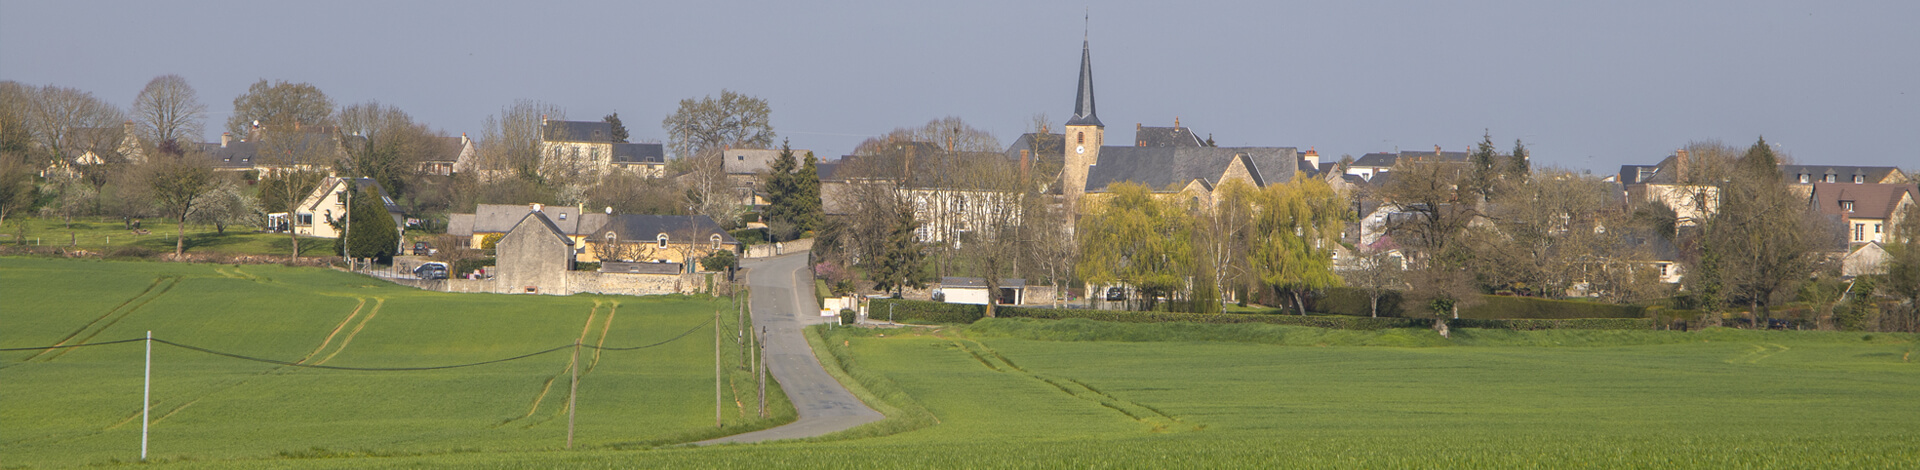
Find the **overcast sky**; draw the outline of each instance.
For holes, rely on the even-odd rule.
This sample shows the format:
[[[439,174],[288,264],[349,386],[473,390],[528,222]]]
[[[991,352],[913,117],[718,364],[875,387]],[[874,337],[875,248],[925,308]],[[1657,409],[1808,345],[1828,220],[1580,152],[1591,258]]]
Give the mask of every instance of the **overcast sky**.
[[[1174,119],[1225,146],[1294,146],[1332,157],[1405,149],[1465,150],[1489,130],[1503,151],[1524,138],[1539,164],[1612,173],[1623,163],[1652,163],[1692,140],[1718,139],[1745,147],[1762,135],[1801,162],[1920,167],[1913,140],[1920,128],[1920,2],[1638,1],[1576,2],[1214,2],[844,1],[821,5],[774,2],[125,2],[0,0],[0,79],[78,88],[124,107],[153,76],[172,73],[187,77],[211,112],[208,140],[216,139],[237,95],[260,78],[313,83],[342,105],[374,100],[399,107],[437,128],[479,136],[484,119],[520,98],[551,102],[579,121],[619,112],[636,141],[666,139],[658,123],[684,99],[734,90],[769,100],[776,133],[829,159],[846,153],[866,137],[954,114],[1010,143],[1039,112],[1060,124],[1071,114],[1086,14],[1100,115],[1116,143],[1129,142],[1135,122],[1168,127]]]

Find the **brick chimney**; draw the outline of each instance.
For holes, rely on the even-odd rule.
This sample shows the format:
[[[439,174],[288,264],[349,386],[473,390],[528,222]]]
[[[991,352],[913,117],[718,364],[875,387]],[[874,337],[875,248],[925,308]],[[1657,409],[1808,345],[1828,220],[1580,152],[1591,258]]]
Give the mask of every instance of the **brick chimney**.
[[[221,148],[227,148],[231,142],[233,137],[231,132],[223,132],[220,143]]]
[[[1685,149],[1680,149],[1676,151],[1675,166],[1675,183],[1686,183],[1688,176],[1690,163],[1689,162],[1689,152]]]
[[[1316,150],[1312,147],[1308,151],[1303,154],[1302,159],[1306,161],[1310,166],[1317,169],[1320,163],[1319,157]]]
[[[1019,154],[1020,156],[1019,167],[1020,175],[1023,179],[1028,175],[1031,157],[1029,149],[1022,149]]]

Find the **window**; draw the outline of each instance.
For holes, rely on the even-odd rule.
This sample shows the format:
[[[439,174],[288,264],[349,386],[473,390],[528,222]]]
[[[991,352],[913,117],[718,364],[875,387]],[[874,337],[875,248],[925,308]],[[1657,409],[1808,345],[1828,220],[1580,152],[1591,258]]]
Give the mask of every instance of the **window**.
[[[1874,231],[1873,233],[1877,234],[1882,233],[1882,224],[1880,223],[1875,223],[1873,227],[1874,227]]]
[[[1802,173],[1798,175],[1798,182],[1802,184],[1806,184],[1810,182],[1810,175]]]
[[[1661,277],[1665,277],[1668,276],[1669,269],[1669,265],[1665,263],[1659,264],[1660,274]]]
[[[299,214],[297,223],[301,225],[313,225],[313,214]]]
[[[667,234],[663,233],[657,235],[657,241],[658,247],[663,248],[667,247],[669,238]]]
[[[1856,223],[1854,227],[1854,241],[1861,241],[1865,239],[1864,234],[1864,223]]]
[[[1836,182],[1836,175],[1829,173],[1824,176],[1824,182],[1828,183],[1832,183]]]
[[[559,220],[563,220],[561,221],[567,220],[567,214],[563,212],[558,215]]]
[[[1841,207],[1844,211],[1849,212],[1854,212],[1855,208],[1854,201],[1844,201],[1840,201]]]
[[[718,234],[713,234],[710,238],[711,246],[713,249],[717,249],[721,248],[722,242],[722,237]]]
[[[1085,136],[1083,131],[1076,133],[1077,144],[1085,144]]]
[[[1853,183],[1858,184],[1864,184],[1864,175],[1857,175],[1859,174],[1853,176]]]

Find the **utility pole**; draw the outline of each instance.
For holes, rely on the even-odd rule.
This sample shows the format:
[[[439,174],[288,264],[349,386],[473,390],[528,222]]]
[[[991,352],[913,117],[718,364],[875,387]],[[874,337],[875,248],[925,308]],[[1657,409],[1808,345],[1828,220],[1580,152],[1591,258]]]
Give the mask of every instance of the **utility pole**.
[[[350,181],[345,192],[346,206],[342,216],[346,218],[341,236],[342,242],[342,256],[347,258],[351,265],[353,260],[350,254],[351,243],[348,241],[348,234],[351,228],[351,220],[350,213],[353,208],[351,199],[353,186]]]
[[[148,452],[148,440],[149,414],[151,406],[150,394],[151,388],[151,349],[152,341],[151,332],[149,329],[146,334],[145,349],[145,369],[143,383],[142,427],[140,461],[146,461]]]
[[[575,416],[577,408],[577,392],[579,381],[580,365],[579,360],[580,342],[577,338],[574,347],[572,363],[570,368],[572,372],[572,379],[568,404],[568,418],[566,448],[570,450],[573,442]]]
[[[742,365],[745,366],[747,360],[746,339],[744,327],[745,323],[745,305],[737,288],[734,292],[734,300],[736,304],[738,312],[738,325],[739,331],[737,332],[736,341],[741,346],[741,355]]]
[[[722,422],[721,355],[721,337],[719,319],[719,310],[715,310],[714,322],[715,328],[715,388],[715,398],[716,428],[723,427]]]
[[[768,418],[769,414],[767,409],[766,394],[766,380],[767,364],[764,356],[765,352],[765,341],[766,329],[763,325],[756,349],[760,358],[759,363],[759,367],[756,372],[756,379],[758,380],[759,396],[759,414],[761,418]]]

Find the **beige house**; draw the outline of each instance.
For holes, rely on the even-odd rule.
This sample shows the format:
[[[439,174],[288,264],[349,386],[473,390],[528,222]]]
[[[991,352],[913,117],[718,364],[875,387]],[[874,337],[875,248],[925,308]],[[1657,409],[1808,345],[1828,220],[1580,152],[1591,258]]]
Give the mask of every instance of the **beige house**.
[[[1659,202],[1675,211],[1678,226],[1696,226],[1716,214],[1721,203],[1719,188],[1713,185],[1693,183],[1700,179],[1696,175],[1689,175],[1690,159],[1686,150],[1682,148],[1655,165],[1623,165],[1618,177],[1630,201]]]
[[[392,218],[397,230],[405,230],[405,220],[401,210],[379,184],[370,178],[350,178],[328,177],[300,203],[294,215],[291,229],[298,235],[323,238],[340,238],[342,229],[332,226],[333,222],[347,216],[348,185],[357,185],[358,191],[354,197],[378,197],[388,216]],[[281,217],[286,214],[273,214]]]
[[[740,243],[706,215],[684,216],[662,215],[622,214],[610,216],[604,225],[585,238],[586,244],[581,260],[586,261],[645,263],[681,263],[696,270],[698,260],[718,251],[739,252]]]
[[[1818,212],[1841,222],[1845,230],[1845,238],[1851,247],[1869,243],[1891,243],[1890,234],[1894,227],[1900,224],[1906,211],[1916,203],[1916,198],[1920,198],[1920,190],[1910,184],[1834,183],[1817,182],[1811,184],[1809,203]]]
[[[621,171],[653,178],[665,177],[665,160],[662,143],[631,143],[614,140],[612,124],[599,121],[573,121],[551,120],[543,118],[541,128],[542,161],[539,170],[543,176],[576,175],[601,176]]]
[[[768,205],[767,194],[761,185],[764,178],[781,152],[779,149],[727,149],[722,152],[723,166],[729,187],[738,205],[763,206]],[[800,149],[791,149],[798,165],[811,150]]]
[[[550,206],[536,203],[524,205],[500,204],[479,204],[475,213],[449,215],[448,234],[466,237],[471,249],[481,249],[487,236],[503,236],[514,228],[531,212],[542,212],[557,227],[573,241],[577,251],[584,250],[584,237],[604,226],[609,216],[602,212],[586,212],[580,206]],[[592,261],[591,255],[584,261]]]

